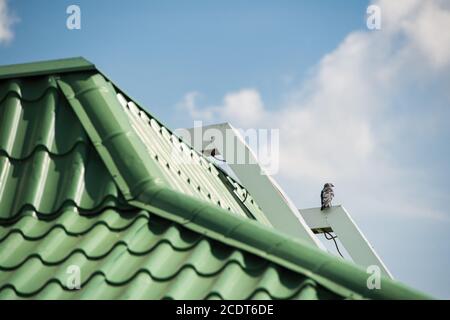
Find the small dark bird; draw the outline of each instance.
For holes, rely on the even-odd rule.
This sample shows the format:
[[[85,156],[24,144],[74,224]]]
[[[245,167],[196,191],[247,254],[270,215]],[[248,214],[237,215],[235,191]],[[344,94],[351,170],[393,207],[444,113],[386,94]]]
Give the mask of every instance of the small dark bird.
[[[323,190],[321,192],[321,210],[323,210],[331,207],[331,203],[334,196],[334,192],[332,188],[335,186],[331,183],[326,183],[324,186]]]

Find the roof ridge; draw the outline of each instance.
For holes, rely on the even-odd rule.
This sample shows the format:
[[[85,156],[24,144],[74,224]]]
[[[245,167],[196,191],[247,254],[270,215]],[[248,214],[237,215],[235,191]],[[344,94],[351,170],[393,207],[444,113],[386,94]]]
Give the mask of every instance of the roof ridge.
[[[82,57],[75,57],[71,58],[50,60],[28,63],[7,65],[0,66],[0,80],[13,78],[35,76],[54,73],[62,73],[91,70],[96,70],[95,65]]]

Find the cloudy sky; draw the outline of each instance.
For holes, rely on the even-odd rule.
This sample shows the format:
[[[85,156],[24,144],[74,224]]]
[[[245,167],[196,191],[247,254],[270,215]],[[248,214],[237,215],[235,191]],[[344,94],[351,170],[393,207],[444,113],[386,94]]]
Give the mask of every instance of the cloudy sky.
[[[81,8],[81,30],[68,30],[66,8],[73,3],[69,1],[0,0],[0,64],[9,64],[82,55],[92,61],[161,120],[172,128],[191,127],[194,120],[203,120],[206,124],[227,121],[240,128],[272,128],[280,130],[280,170],[276,178],[299,208],[319,206],[318,194],[324,182],[333,182],[336,187],[336,202],[346,207],[396,278],[438,297],[450,298],[450,210],[448,206],[450,191],[449,147],[450,129],[450,0],[344,1],[216,1],[76,1]],[[381,30],[368,30],[366,26],[366,7],[373,3],[381,9]]]

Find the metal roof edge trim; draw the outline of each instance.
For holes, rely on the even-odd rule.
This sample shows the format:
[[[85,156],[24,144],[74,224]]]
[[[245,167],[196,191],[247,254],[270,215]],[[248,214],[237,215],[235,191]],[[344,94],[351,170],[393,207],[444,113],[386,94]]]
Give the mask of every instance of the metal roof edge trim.
[[[377,299],[429,299],[432,298],[391,279],[381,276],[381,289],[368,289],[367,282],[369,274],[357,266],[312,247],[304,243],[299,239],[295,239],[254,221],[230,214],[225,210],[207,203],[164,187],[155,186],[142,192],[136,200],[129,201],[132,205],[151,212],[183,225],[187,228],[206,235],[211,238],[254,254],[299,273],[306,275],[331,290],[348,297],[354,296],[349,290],[356,292],[359,296]]]
[[[120,115],[121,107],[116,99],[112,99],[110,89],[103,74],[97,73],[102,77],[92,77],[92,75],[75,74],[65,75],[57,83],[82,124],[85,128],[96,149],[122,192],[131,205],[152,212],[172,221],[179,223],[192,230],[204,234],[213,239],[254,254],[299,273],[309,276],[329,289],[347,297],[355,297],[353,291],[363,297],[379,299],[428,299],[429,297],[390,279],[382,278],[380,290],[369,290],[366,283],[368,275],[365,271],[356,266],[310,246],[254,221],[231,214],[226,210],[168,188],[152,174],[152,170],[160,170],[148,163],[143,162],[144,147],[139,144],[130,126]],[[127,168],[130,174],[125,177],[120,169]],[[116,104],[117,108],[110,107]]]
[[[59,73],[75,72],[79,71],[94,70],[96,69],[95,65],[82,57],[76,57],[72,58],[35,62],[0,66],[0,80],[13,78],[24,77],[37,76],[46,74]]]

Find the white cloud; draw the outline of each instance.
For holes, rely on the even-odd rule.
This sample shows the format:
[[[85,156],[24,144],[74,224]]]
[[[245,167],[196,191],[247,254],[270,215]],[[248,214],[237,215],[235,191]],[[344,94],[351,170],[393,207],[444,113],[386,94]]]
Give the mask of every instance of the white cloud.
[[[243,127],[249,127],[261,124],[265,121],[266,112],[260,95],[258,91],[254,89],[244,89],[239,91],[226,94],[221,105],[204,108],[200,108],[197,104],[198,100],[201,96],[198,92],[194,91],[186,94],[182,101],[178,104],[178,108],[182,109],[188,112],[192,119],[206,121],[210,121],[214,119],[232,119],[234,123],[238,124]]]
[[[0,0],[0,44],[3,43],[8,43],[13,39],[14,35],[12,28],[13,24],[17,22],[19,20],[13,15],[12,15],[8,7],[8,1],[6,0]]]
[[[422,51],[425,56],[429,57],[431,63],[437,67],[444,67],[449,65],[450,61],[450,31],[450,10],[439,10],[438,7],[431,2],[425,2],[423,10],[418,16],[416,21],[414,23],[410,21],[406,24],[409,35],[418,49]]]
[[[201,96],[199,92],[193,91],[186,94],[182,100],[177,106],[180,109],[188,112],[188,113],[192,119],[200,119],[203,121],[208,121],[214,118],[214,110],[211,108],[204,109],[200,108],[196,105],[197,99]]]
[[[259,92],[253,89],[246,89],[233,93],[227,94],[224,98],[223,108],[220,109],[222,117],[226,119],[233,119],[243,127],[250,127],[259,124],[264,121],[264,116],[265,112],[263,103],[261,98]]]
[[[371,203],[371,211],[393,213],[448,220],[448,213],[432,207],[430,195],[433,186],[427,185],[419,171],[403,166],[401,156],[390,151],[415,143],[403,137],[417,137],[417,131],[432,136],[443,117],[433,101],[450,104],[450,97],[446,91],[450,85],[450,6],[443,1],[397,0],[381,0],[374,3],[381,7],[382,29],[378,31],[359,31],[350,33],[335,50],[322,58],[311,77],[300,88],[291,93],[284,104],[271,109],[265,108],[259,92],[254,89],[245,89],[225,95],[222,105],[213,107],[199,108],[193,99],[187,109],[195,119],[206,113],[209,121],[228,121],[239,127],[280,127],[281,150],[280,161],[281,178],[289,184],[290,180],[297,189],[317,191],[304,192],[301,199],[312,202],[322,183],[329,180],[340,186],[342,193],[362,195],[350,200],[359,210]],[[424,88],[434,88],[426,108],[414,100],[415,87]],[[433,86],[434,82],[445,83],[440,91]],[[427,122],[432,130],[425,131],[420,129]]]

